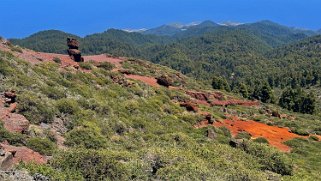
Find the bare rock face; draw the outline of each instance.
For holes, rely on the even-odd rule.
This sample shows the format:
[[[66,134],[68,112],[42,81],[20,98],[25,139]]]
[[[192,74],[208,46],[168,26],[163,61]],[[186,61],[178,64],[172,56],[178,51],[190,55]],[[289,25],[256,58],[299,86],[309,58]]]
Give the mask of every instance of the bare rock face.
[[[77,62],[84,62],[84,58],[81,55],[81,51],[77,49],[79,49],[79,43],[76,39],[72,38],[67,38],[67,44],[69,48],[67,51],[71,59],[72,59]]]

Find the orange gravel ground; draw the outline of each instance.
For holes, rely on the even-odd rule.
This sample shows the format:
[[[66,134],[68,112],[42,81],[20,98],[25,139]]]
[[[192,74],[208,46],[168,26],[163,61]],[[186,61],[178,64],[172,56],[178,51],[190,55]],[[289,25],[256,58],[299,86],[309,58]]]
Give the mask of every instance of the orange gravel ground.
[[[302,136],[292,133],[286,128],[281,128],[274,126],[270,126],[263,123],[256,122],[251,120],[247,121],[243,121],[238,119],[234,119],[232,120],[225,120],[221,122],[215,122],[212,126],[219,127],[225,127],[229,129],[234,137],[240,132],[245,131],[249,133],[252,137],[252,139],[258,138],[259,137],[263,137],[267,139],[271,145],[277,148],[282,151],[286,152],[290,152],[291,148],[283,143],[286,141],[291,140],[295,138],[299,138],[300,137],[304,138],[306,137]],[[207,121],[203,121],[193,127],[197,128],[201,128],[209,126],[208,125]]]

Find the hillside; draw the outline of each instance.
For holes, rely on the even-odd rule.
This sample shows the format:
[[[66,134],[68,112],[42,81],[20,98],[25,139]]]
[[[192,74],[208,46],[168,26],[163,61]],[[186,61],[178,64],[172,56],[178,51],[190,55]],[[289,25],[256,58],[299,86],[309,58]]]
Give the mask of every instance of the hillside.
[[[53,180],[154,180],[268,180],[296,180],[300,179],[315,180],[319,179],[320,141],[320,119],[314,115],[306,115],[290,112],[273,105],[247,100],[233,94],[211,89],[205,85],[168,68],[141,60],[121,57],[115,57],[103,54],[84,57],[85,63],[74,62],[66,55],[37,52],[12,45],[4,40],[0,42],[0,62],[1,90],[2,94],[0,107],[1,125],[1,146],[7,156],[14,150],[16,154],[6,162],[2,162],[1,168],[11,168],[19,163],[18,169],[26,168],[31,175],[39,174]],[[13,93],[17,95],[16,99],[9,98]]]

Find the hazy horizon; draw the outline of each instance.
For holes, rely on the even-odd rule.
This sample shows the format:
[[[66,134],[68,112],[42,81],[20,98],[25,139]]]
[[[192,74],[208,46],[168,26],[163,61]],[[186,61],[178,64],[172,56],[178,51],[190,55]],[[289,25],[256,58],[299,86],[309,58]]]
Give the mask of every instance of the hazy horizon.
[[[321,5],[317,0],[304,1],[294,0],[283,0],[282,2],[275,0],[263,0],[259,2],[252,0],[230,0],[220,1],[203,0],[199,1],[193,0],[156,0],[152,1],[146,0],[138,0],[134,1],[122,0],[94,0],[90,1],[82,0],[77,1],[69,0],[50,0],[46,1],[34,0],[23,1],[13,0],[3,0],[0,6],[2,10],[3,20],[0,26],[0,35],[9,38],[23,38],[40,31],[54,29],[82,36],[105,31],[110,28],[121,29],[129,29],[154,28],[166,24],[179,22],[185,24],[210,20],[217,23],[230,21],[233,22],[250,23],[265,20],[269,20],[286,26],[312,30],[317,30],[321,28],[321,23],[317,19],[321,19],[321,15],[318,10]]]

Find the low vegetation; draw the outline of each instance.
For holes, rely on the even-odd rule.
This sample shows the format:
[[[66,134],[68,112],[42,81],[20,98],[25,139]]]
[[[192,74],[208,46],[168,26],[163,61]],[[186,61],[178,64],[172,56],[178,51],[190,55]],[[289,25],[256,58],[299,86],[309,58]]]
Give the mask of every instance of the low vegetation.
[[[208,128],[194,129],[193,125],[205,118],[199,114],[188,112],[173,100],[183,100],[187,97],[182,90],[170,90],[163,87],[155,88],[138,81],[127,80],[121,73],[111,71],[110,65],[101,67],[91,64],[90,72],[86,73],[80,70],[69,70],[59,71],[59,66],[53,62],[46,62],[36,65],[32,65],[4,52],[0,52],[0,74],[3,78],[1,89],[15,88],[18,96],[18,105],[17,112],[24,115],[34,125],[51,124],[57,119],[62,120],[66,132],[62,135],[66,138],[65,145],[69,148],[65,150],[58,149],[50,135],[34,136],[8,133],[0,126],[1,140],[8,140],[9,144],[24,145],[52,158],[46,165],[22,164],[18,168],[25,168],[32,173],[40,173],[54,180],[201,180],[264,180],[268,178],[287,179],[303,177],[312,180],[319,179],[317,163],[312,157],[318,154],[318,142],[313,140],[303,141],[304,146],[300,149],[294,149],[292,153],[283,153],[265,144],[263,139],[254,141],[250,139],[250,135],[243,133],[238,137],[249,139],[241,148],[232,148],[229,144],[231,134],[227,128],[212,128],[216,135],[216,139],[209,139],[206,134]],[[125,61],[123,68],[148,76],[158,76],[165,75],[173,77],[177,86],[182,85],[187,89],[212,89],[207,86],[167,68],[142,61]],[[296,121],[276,119],[272,124],[304,129],[314,132],[320,131],[317,116],[294,113],[298,117]],[[267,115],[259,113],[259,108],[236,106],[227,107],[238,115],[261,116],[258,120],[273,119]],[[212,107],[200,106],[200,110],[210,112],[217,121],[226,117],[220,107]],[[132,84],[119,84],[112,79],[117,76]],[[306,163],[302,161],[301,154],[307,154],[309,159]],[[274,110],[282,109],[271,104],[266,104]],[[290,145],[296,147],[297,142]],[[225,94],[234,96],[231,92]]]

